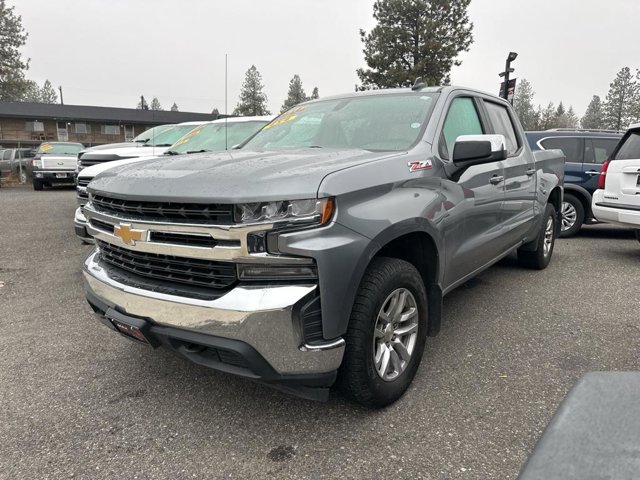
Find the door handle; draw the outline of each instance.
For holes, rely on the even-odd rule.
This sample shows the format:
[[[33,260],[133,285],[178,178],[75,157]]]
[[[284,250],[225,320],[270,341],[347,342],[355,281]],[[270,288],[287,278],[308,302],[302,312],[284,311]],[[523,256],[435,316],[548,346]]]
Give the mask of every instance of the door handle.
[[[532,168],[526,171],[526,175],[529,176],[531,176],[535,174],[536,170]]]
[[[496,185],[504,181],[504,177],[502,176],[495,175],[491,177],[490,182],[491,184]]]
[[[593,176],[601,174],[600,173],[600,172],[593,170],[589,170],[584,173],[590,176]]]

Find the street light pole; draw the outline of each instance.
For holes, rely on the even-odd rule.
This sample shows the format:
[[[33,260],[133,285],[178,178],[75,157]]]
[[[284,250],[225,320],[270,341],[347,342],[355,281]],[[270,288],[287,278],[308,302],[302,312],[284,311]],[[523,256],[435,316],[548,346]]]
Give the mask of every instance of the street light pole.
[[[511,63],[517,58],[518,54],[515,52],[510,52],[507,58],[505,67],[505,71],[499,74],[500,77],[504,77],[504,89],[502,92],[504,99],[508,100],[509,89],[510,73],[514,72],[514,68],[511,68]]]

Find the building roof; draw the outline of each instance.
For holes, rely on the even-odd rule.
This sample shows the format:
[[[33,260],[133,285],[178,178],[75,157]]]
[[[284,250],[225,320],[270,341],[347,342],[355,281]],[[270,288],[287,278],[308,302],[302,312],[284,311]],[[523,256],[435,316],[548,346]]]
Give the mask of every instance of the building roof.
[[[214,114],[187,112],[160,111],[93,106],[50,104],[23,102],[0,102],[0,118],[26,118],[36,120],[66,120],[138,124],[171,124],[192,121],[210,121],[220,117]]]

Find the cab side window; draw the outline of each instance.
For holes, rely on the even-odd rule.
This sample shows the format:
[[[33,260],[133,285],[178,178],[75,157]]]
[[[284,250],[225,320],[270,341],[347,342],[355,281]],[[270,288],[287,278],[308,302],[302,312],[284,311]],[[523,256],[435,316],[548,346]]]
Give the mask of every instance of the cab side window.
[[[507,151],[509,155],[515,154],[520,147],[518,138],[512,120],[506,107],[495,103],[485,101],[484,105],[485,105],[489,119],[493,127],[494,133],[502,135],[505,137]]]
[[[457,138],[462,135],[478,135],[484,133],[482,125],[479,116],[472,98],[466,97],[458,97],[451,102],[443,128],[439,148],[441,157],[445,159],[450,159]]]

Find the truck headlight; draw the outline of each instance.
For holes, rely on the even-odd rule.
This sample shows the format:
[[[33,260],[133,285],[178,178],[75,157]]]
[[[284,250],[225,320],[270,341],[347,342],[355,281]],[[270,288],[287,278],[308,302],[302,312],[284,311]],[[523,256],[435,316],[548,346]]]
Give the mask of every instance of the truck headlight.
[[[235,206],[235,221],[238,223],[264,223],[289,222],[295,225],[324,225],[330,220],[333,214],[335,206],[333,198],[327,198],[325,199],[316,199],[251,203],[239,204]]]

